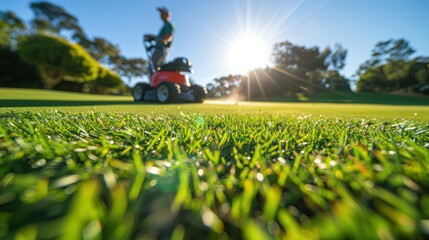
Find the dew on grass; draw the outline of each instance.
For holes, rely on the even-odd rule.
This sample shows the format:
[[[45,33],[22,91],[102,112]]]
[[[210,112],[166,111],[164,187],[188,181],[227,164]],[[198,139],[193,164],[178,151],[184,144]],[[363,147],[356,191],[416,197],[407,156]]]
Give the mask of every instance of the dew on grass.
[[[76,152],[83,152],[87,151],[87,148],[77,148],[73,150]]]
[[[325,118],[312,119],[305,114],[295,113],[295,117],[278,113],[270,116],[204,115],[204,127],[197,128],[199,115],[195,114],[151,116],[148,110],[144,116],[108,114],[100,120],[101,116],[64,114],[63,122],[55,123],[59,117],[44,113],[39,117],[34,114],[24,121],[19,119],[3,120],[0,130],[0,158],[6,170],[21,171],[14,180],[0,179],[0,187],[12,192],[29,189],[27,198],[38,203],[26,206],[32,213],[37,206],[52,202],[52,207],[63,209],[82,194],[91,196],[79,205],[83,209],[102,209],[103,213],[97,221],[108,222],[106,216],[118,215],[118,228],[113,230],[120,232],[129,229],[128,236],[138,235],[138,229],[124,227],[125,218],[138,219],[148,223],[154,217],[127,210],[146,206],[156,213],[155,205],[176,206],[184,211],[169,212],[169,206],[163,211],[175,221],[184,217],[201,222],[205,213],[205,224],[215,227],[220,223],[236,224],[233,230],[238,236],[231,236],[228,227],[222,233],[224,238],[239,238],[242,230],[242,219],[256,221],[262,233],[274,238],[283,238],[283,229],[288,229],[292,237],[329,226],[323,215],[332,208],[339,220],[354,213],[352,207],[356,198],[362,219],[376,218],[385,219],[380,211],[386,201],[393,212],[410,211],[418,211],[429,202],[424,183],[428,176],[421,163],[429,146],[427,139],[428,125],[401,120],[386,122],[372,118],[359,119]],[[94,188],[101,200],[94,201],[92,194],[79,191],[89,181],[99,182]],[[404,232],[398,227],[399,236],[424,233],[421,226],[410,232]],[[171,185],[171,191],[166,194],[157,192],[157,185]],[[277,202],[272,218],[265,218],[272,202]],[[396,226],[389,221],[382,223],[385,231],[390,231]],[[393,176],[399,176],[398,185],[393,186],[389,180]],[[134,164],[141,164],[146,174],[134,170]],[[33,119],[40,136],[34,133],[30,124]],[[81,133],[83,128],[90,134],[81,137],[72,135]],[[47,147],[45,141],[48,135],[60,141],[49,141]],[[17,196],[11,206],[22,206]],[[121,117],[126,120],[127,128],[120,126]],[[366,148],[376,141],[377,149]],[[217,164],[209,158],[210,154],[219,160]],[[420,220],[409,215],[410,219],[418,224]],[[369,226],[378,235],[378,226]],[[133,155],[137,149],[143,150],[137,157]],[[75,175],[75,179],[62,179],[68,175]],[[9,198],[0,193],[0,201]],[[250,182],[249,188],[244,189],[245,181]],[[363,204],[369,202],[381,203],[381,205]],[[187,226],[181,225],[188,235]],[[46,159],[44,164],[36,159]],[[24,168],[31,172],[22,174]],[[109,148],[104,153],[106,142]],[[16,126],[8,125],[9,120]],[[39,216],[31,216],[37,221]],[[354,219],[349,224],[357,224]],[[327,213],[327,220],[332,220]],[[344,237],[340,231],[339,238]]]
[[[46,159],[39,159],[39,160],[33,163],[32,166],[34,168],[36,168],[44,166],[46,163]]]
[[[261,182],[265,179],[264,178],[263,174],[259,173],[258,174],[257,172],[256,177],[259,182]]]
[[[379,172],[383,171],[384,169],[383,165],[379,164],[374,164],[373,167],[373,169]]]
[[[157,184],[157,180],[154,179],[150,181],[149,184],[150,187],[155,187]]]
[[[155,175],[159,175],[161,173],[161,169],[157,167],[152,166],[148,166],[146,169],[147,172],[152,174]]]
[[[320,158],[316,158],[314,161],[315,164],[317,165],[321,164],[322,160]]]
[[[204,125],[205,120],[204,119],[203,117],[199,116],[195,119],[195,123],[197,126],[201,126]]]
[[[199,188],[203,191],[207,191],[209,188],[209,184],[206,182],[200,182],[199,184]]]
[[[70,175],[60,178],[53,183],[53,186],[59,188],[67,186],[75,183],[81,179],[79,175],[75,174],[74,175]]]
[[[172,165],[170,162],[166,161],[162,161],[162,165],[168,168],[170,168]]]
[[[278,157],[277,160],[283,165],[287,164],[286,163],[286,160],[284,158],[280,157]]]
[[[90,151],[95,150],[99,147],[96,146],[88,146],[87,149],[88,150]]]

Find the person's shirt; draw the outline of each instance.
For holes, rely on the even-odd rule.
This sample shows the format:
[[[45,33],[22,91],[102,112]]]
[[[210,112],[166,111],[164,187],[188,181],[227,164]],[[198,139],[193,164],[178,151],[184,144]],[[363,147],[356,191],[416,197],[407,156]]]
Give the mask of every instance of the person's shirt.
[[[165,38],[168,35],[173,35],[174,29],[174,25],[169,21],[165,21],[163,26],[160,31],[156,39],[161,39]],[[159,48],[160,49],[166,46],[169,47],[171,43],[171,42],[167,44],[167,45],[162,42],[160,42],[158,41],[155,46],[155,48]]]

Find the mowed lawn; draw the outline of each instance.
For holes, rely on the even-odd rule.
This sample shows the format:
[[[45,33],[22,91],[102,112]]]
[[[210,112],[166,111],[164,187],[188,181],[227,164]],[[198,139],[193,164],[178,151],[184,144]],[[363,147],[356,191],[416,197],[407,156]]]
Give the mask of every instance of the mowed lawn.
[[[56,110],[73,113],[100,112],[131,114],[148,114],[165,115],[182,113],[213,114],[261,114],[265,115],[280,114],[285,114],[289,116],[295,116],[304,115],[334,117],[397,120],[415,120],[424,121],[429,119],[429,98],[419,97],[388,96],[384,95],[380,96],[369,94],[364,95],[342,94],[325,94],[321,97],[311,98],[305,98],[300,102],[301,98],[289,99],[291,102],[256,102],[207,100],[204,104],[171,104],[165,105],[153,103],[135,103],[131,96],[107,96],[40,90],[0,88],[0,112],[6,112],[10,111],[17,112],[39,112]]]
[[[346,94],[288,99],[295,102],[257,102],[207,101],[203,104],[174,104],[134,103],[131,97],[117,96],[100,96],[39,90],[0,89],[0,238],[11,239],[203,239],[427,239],[429,235],[429,109],[427,98]]]

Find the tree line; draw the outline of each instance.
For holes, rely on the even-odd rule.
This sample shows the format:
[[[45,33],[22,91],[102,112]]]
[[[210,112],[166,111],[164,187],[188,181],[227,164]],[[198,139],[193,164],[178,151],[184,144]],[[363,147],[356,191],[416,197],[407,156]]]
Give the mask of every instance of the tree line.
[[[146,74],[146,60],[139,58],[128,58],[122,55],[118,46],[101,37],[89,37],[80,25],[78,19],[61,7],[47,2],[32,2],[30,7],[34,15],[33,19],[28,23],[25,22],[12,11],[0,11],[0,70],[0,86],[7,87],[25,87],[52,89],[96,93],[123,93],[128,90],[122,79],[130,80],[136,77],[140,77]]]
[[[61,7],[47,2],[34,2],[29,5],[35,17],[27,23],[10,11],[0,11],[0,73],[0,87],[23,87],[40,88],[97,93],[123,93],[128,90],[123,80],[130,82],[133,78],[141,77],[147,73],[146,69],[147,63],[144,58],[128,58],[122,55],[119,47],[102,37],[89,37],[79,23],[78,19]],[[403,91],[429,94],[429,56],[414,56],[415,50],[406,39],[391,39],[376,43],[369,59],[360,65],[352,79],[348,79],[341,72],[345,66],[348,51],[340,44],[322,49],[317,46],[308,47],[286,41],[274,44],[272,54],[273,66],[251,70],[246,76],[228,75],[217,78],[207,85],[208,97],[220,98],[241,96],[243,98],[265,98],[269,96],[291,96],[297,93],[308,93],[328,91],[351,91],[351,84],[355,83],[356,91],[389,92]]]
[[[310,47],[303,46],[287,41],[279,42],[274,45],[272,55],[274,66],[249,71],[247,75],[228,75],[217,78],[206,86],[210,98],[226,98],[231,97],[245,99],[258,99],[276,96],[292,96],[298,93],[310,93],[332,91],[351,91],[351,84],[355,83],[357,92],[415,92],[429,95],[429,57],[422,56],[412,57],[415,51],[406,39],[392,39],[378,42],[372,51],[371,58],[361,64],[351,80],[346,77],[340,72],[346,66],[347,50],[340,44],[335,44],[333,48],[327,47],[322,50],[318,46]]]

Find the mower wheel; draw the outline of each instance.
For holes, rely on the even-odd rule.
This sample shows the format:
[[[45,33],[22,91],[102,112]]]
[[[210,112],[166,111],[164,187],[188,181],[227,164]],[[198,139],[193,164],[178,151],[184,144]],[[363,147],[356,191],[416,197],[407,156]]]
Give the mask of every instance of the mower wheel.
[[[134,101],[138,102],[139,101],[144,101],[144,97],[146,93],[150,88],[150,85],[146,83],[139,83],[135,85],[132,90],[132,96],[133,94]]]
[[[179,100],[180,90],[180,86],[174,83],[170,82],[162,82],[156,89],[156,96],[157,100],[161,103],[171,103],[178,102]]]
[[[202,87],[198,85],[192,85],[191,88],[194,98],[194,102],[197,103],[201,103],[205,100],[206,96],[206,90]]]

